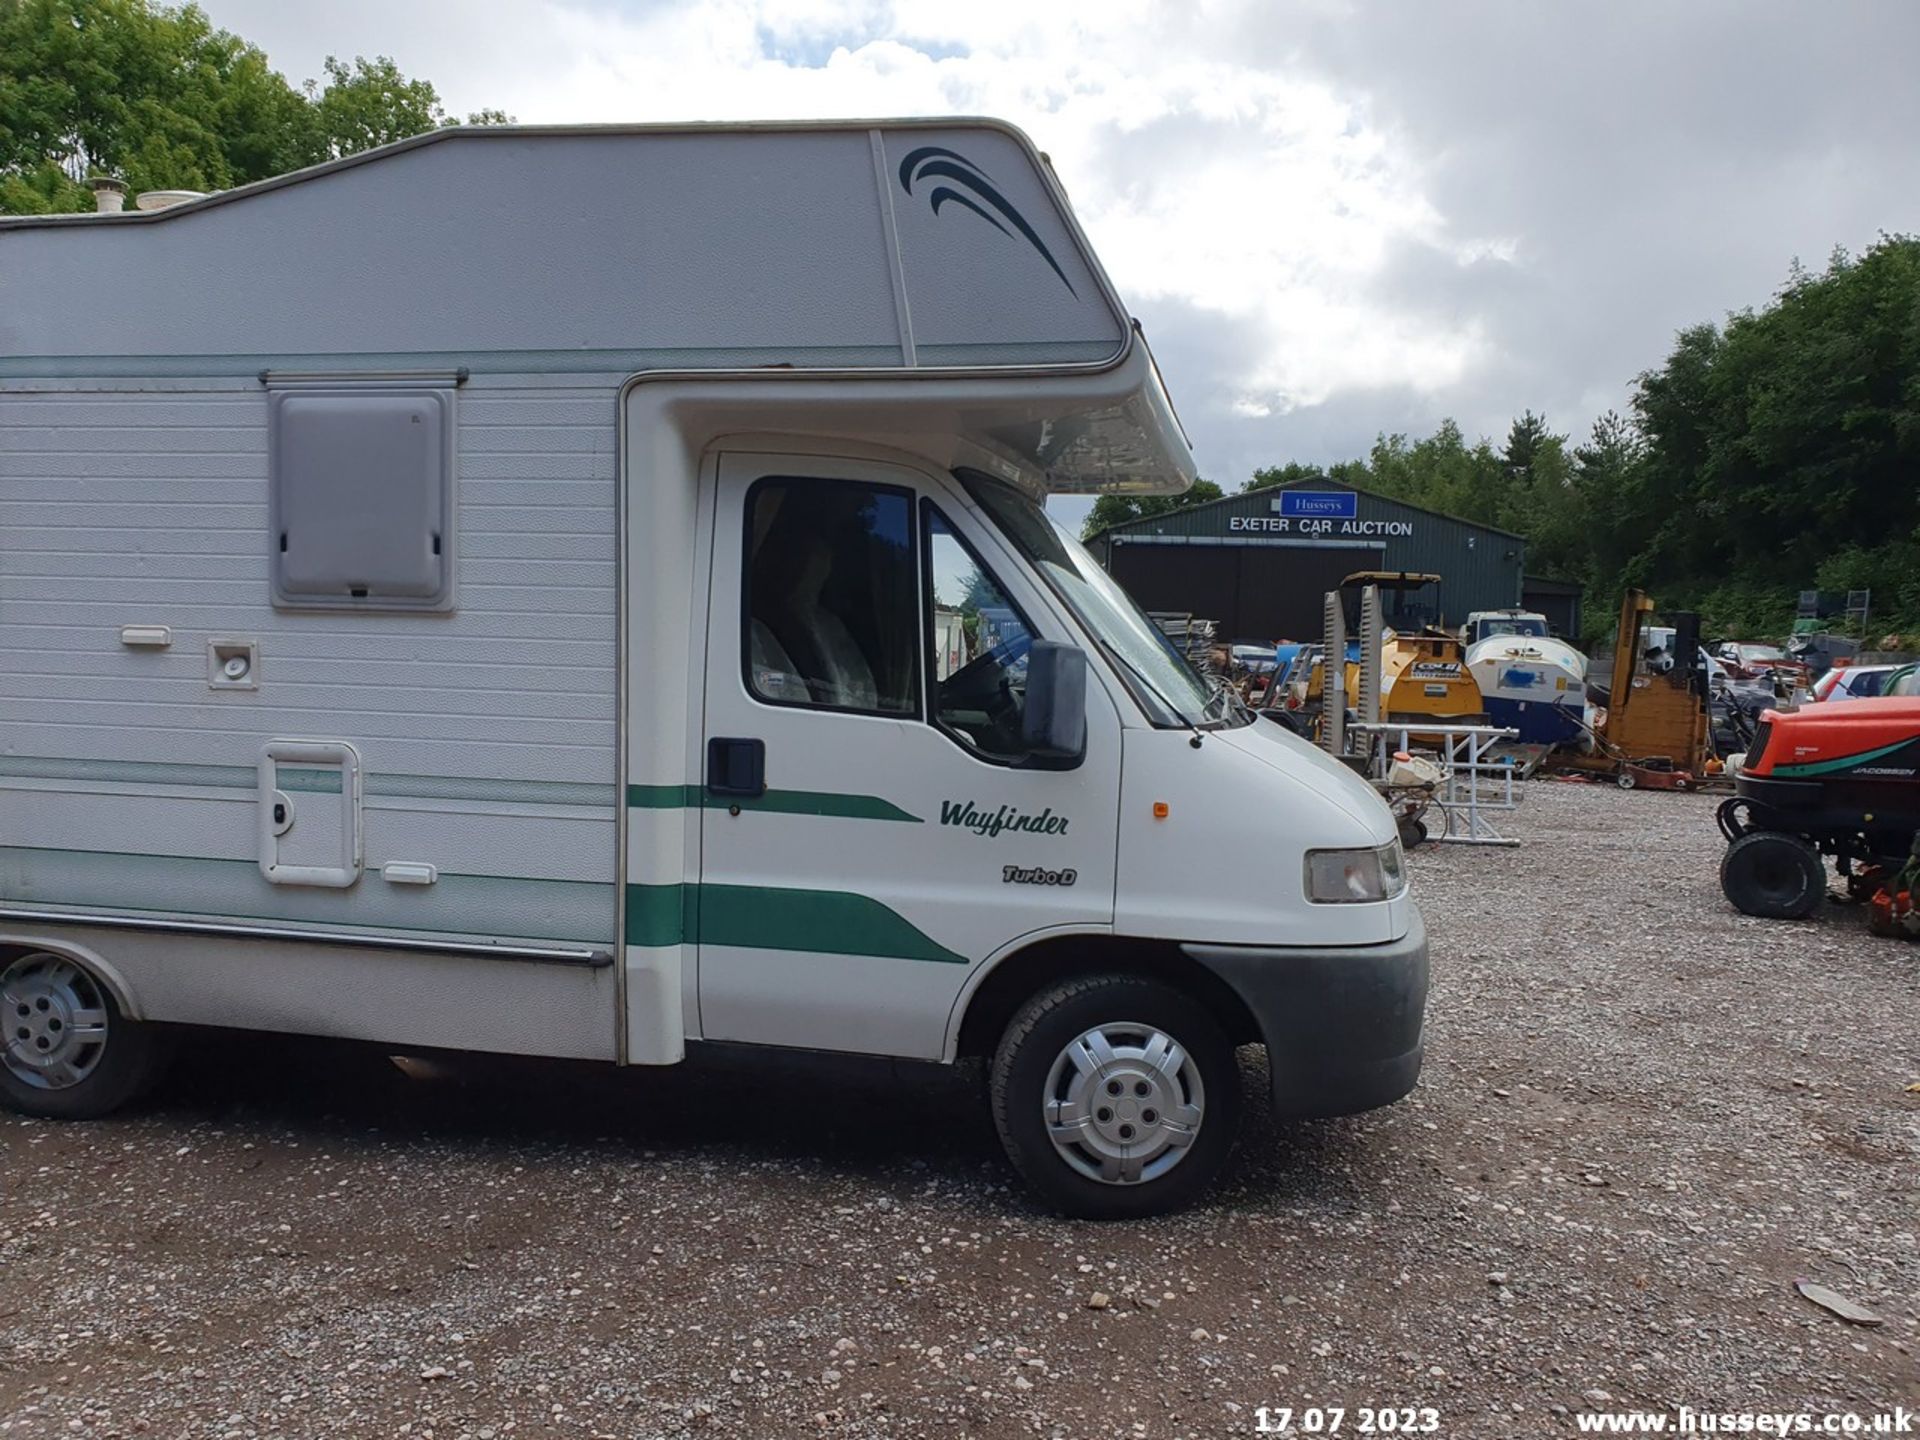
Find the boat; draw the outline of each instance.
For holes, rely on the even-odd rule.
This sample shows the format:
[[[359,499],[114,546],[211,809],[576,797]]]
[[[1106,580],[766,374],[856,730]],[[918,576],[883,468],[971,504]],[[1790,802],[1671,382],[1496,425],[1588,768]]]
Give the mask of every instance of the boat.
[[[1586,690],[1587,659],[1570,644],[1552,636],[1543,614],[1517,609],[1471,612],[1461,633],[1468,669],[1478,689],[1490,723],[1516,730],[1521,743],[1556,745],[1576,743],[1590,736]]]

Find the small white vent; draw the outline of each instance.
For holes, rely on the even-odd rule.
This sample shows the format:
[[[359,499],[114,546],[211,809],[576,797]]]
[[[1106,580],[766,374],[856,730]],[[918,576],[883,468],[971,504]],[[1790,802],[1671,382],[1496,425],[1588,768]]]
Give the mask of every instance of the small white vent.
[[[190,190],[149,190],[138,195],[135,202],[137,209],[144,212],[158,211],[189,201],[205,198],[206,192]]]

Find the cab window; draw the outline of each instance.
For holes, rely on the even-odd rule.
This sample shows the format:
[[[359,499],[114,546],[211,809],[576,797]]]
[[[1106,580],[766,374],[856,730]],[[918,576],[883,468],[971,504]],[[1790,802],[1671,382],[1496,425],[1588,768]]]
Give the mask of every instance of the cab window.
[[[984,757],[1011,762],[1024,758],[1023,723],[1027,661],[1032,638],[1031,628],[991,572],[934,505],[923,505],[926,538],[927,607],[932,709],[936,724],[968,749]]]
[[[919,711],[916,554],[912,538],[912,498],[905,490],[850,481],[770,476],[755,483],[746,502],[745,678],[750,694],[767,703],[892,716],[916,716]]]

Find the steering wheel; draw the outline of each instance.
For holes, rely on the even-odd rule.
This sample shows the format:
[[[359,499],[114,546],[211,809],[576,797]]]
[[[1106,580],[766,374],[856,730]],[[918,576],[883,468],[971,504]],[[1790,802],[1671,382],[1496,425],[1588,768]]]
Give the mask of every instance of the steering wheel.
[[[1019,705],[1013,694],[1008,672],[1029,652],[1033,637],[1023,633],[998,644],[958,669],[939,685],[939,697],[943,709],[976,710],[984,714],[994,730],[1010,748],[1017,748],[1020,740]]]
[[[1032,638],[1024,633],[999,644],[970,661],[940,683],[942,698],[957,703],[983,707],[1003,692],[1003,674],[1027,654]]]

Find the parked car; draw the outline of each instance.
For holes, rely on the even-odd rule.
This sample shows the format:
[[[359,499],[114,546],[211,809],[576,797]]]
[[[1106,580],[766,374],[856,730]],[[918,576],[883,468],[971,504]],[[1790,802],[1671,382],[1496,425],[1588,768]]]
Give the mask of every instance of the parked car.
[[[1815,684],[1812,693],[1815,701],[1839,701],[1879,696],[1886,692],[1885,688],[1890,678],[1907,667],[1889,664],[1855,666],[1837,666],[1826,671]]]
[[[1717,648],[1714,655],[1725,667],[1730,678],[1739,680],[1775,677],[1790,685],[1808,685],[1811,679],[1810,671],[1804,663],[1791,657],[1778,645],[1756,642],[1727,642]]]

